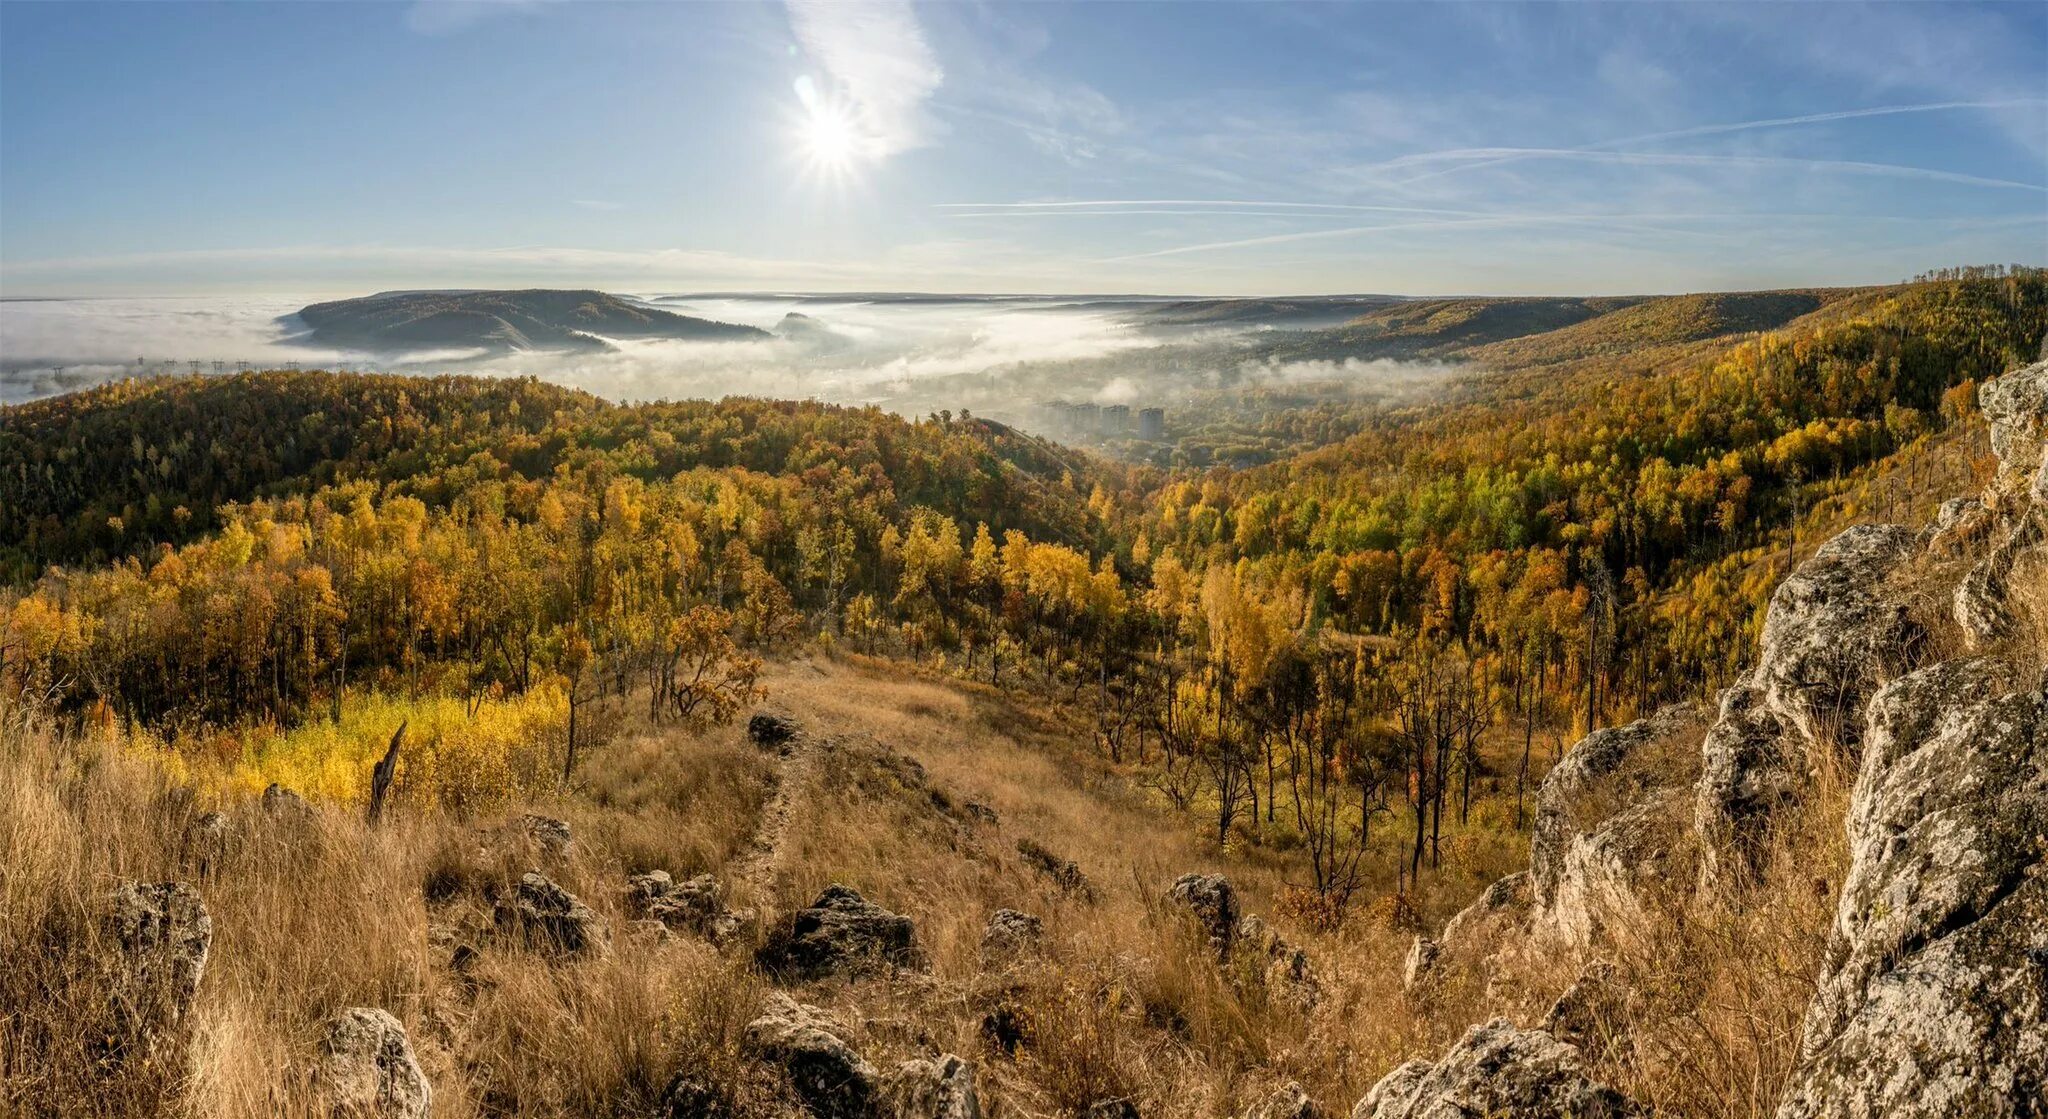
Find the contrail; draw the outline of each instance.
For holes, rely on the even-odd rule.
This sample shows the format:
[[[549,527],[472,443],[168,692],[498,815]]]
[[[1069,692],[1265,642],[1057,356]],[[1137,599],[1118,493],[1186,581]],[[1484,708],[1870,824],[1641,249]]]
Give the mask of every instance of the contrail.
[[[1262,200],[1175,199],[1120,199],[1116,200],[1077,200],[1034,202],[966,202],[933,204],[935,209],[1064,213],[1070,212],[1085,213],[1083,208],[1124,207],[1212,206],[1217,207],[1258,207],[1295,210],[1316,210],[1350,212],[1389,212],[1471,216],[1482,212],[1466,210],[1402,206]]]
[[[1382,170],[1447,161],[1472,160],[1487,161],[1399,180],[1396,185],[1406,185],[1458,170],[1523,159],[1571,159],[1632,165],[1661,165],[1782,167],[1837,171],[2048,193],[2048,186],[1912,166],[1858,161],[1813,159],[1796,157],[1606,151],[1587,148],[1531,148],[1499,147],[1450,150],[1399,157],[1374,166]]]
[[[2001,100],[1953,101],[1833,111],[1778,118],[1699,126],[1614,139],[1565,150],[1594,153],[1613,148],[1700,136],[1717,135],[1845,120],[1920,113],[1967,110],[1989,110],[2048,106],[2048,98],[2016,98]],[[1403,185],[1533,158],[1527,155],[1509,155],[1423,174],[1402,181]]]

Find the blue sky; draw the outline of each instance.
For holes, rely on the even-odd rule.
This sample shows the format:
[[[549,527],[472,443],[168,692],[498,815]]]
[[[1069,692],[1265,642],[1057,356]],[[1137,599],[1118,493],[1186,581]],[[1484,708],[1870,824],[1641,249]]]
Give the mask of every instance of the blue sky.
[[[1887,281],[1956,262],[2048,262],[2048,5],[931,4],[287,3],[36,3],[0,1],[0,294],[354,293],[390,287],[592,285],[627,291],[733,289],[1227,293],[1668,291]]]

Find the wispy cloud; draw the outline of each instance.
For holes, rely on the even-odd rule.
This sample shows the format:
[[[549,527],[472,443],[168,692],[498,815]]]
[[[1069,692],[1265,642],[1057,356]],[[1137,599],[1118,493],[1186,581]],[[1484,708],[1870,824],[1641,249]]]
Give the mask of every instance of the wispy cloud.
[[[909,4],[900,0],[789,0],[788,11],[792,28],[802,48],[829,80],[831,92],[841,96],[864,134],[865,148],[874,157],[885,157],[929,143],[933,126],[925,105],[941,84],[944,75]]]
[[[406,10],[404,19],[409,30],[428,35],[441,35],[459,32],[496,18],[530,12],[542,6],[543,0],[417,0]]]
[[[1397,157],[1361,170],[1369,172],[1393,171],[1447,162],[1463,164],[1474,160],[1491,166],[1505,160],[1555,159],[1639,166],[1715,166],[1831,172],[1950,183],[1995,188],[2048,192],[2048,185],[2015,181],[1912,166],[1859,161],[1759,155],[1609,151],[1586,148],[1544,148],[1492,147],[1447,150]],[[1387,181],[1392,185],[1407,185],[1437,176],[1444,172],[1431,172]]]

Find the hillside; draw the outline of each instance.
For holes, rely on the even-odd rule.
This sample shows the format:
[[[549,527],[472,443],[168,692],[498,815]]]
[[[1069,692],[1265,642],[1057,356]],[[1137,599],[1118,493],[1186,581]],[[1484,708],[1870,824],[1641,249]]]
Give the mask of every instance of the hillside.
[[[311,329],[306,341],[318,345],[388,354],[428,351],[481,351],[488,354],[530,351],[606,349],[610,339],[731,340],[766,339],[769,333],[753,327],[710,321],[642,305],[599,291],[533,289],[512,291],[425,291],[391,292],[309,305],[296,314]]]
[[[1460,356],[1495,369],[1554,364],[1591,357],[1629,353],[1740,334],[1776,329],[1833,301],[1854,294],[1846,291],[1794,291],[1701,294],[1650,298],[1562,328],[1474,346]]]
[[[21,898],[0,920],[1,996],[50,991],[58,1014],[0,1019],[1,1090],[39,1114],[319,1114],[365,1079],[451,1114],[924,1116],[933,1097],[1057,1115],[1297,1115],[1288,1102],[1411,1098],[1399,1078],[1538,1063],[1555,1091],[1612,1093],[1670,1115],[1763,1117],[1819,1072],[1795,1044],[1815,983],[1860,1000],[1868,977],[1822,953],[1830,914],[1874,855],[1838,847],[1854,753],[1844,722],[1917,669],[2038,668],[2036,558],[2022,464],[2039,458],[2040,366],[2017,372],[2048,332],[2048,277],[2022,269],[1899,286],[1767,330],[1577,359],[1335,412],[1278,396],[1270,426],[1322,444],[1249,470],[1124,468],[983,420],[758,400],[619,406],[536,383],[276,373],[129,383],[0,412],[27,526],[0,607],[0,819],[0,867]],[[1698,911],[1609,867],[1609,849],[1675,883],[1733,864],[1736,913]],[[1598,988],[1592,943],[1639,1000],[1550,1013],[1573,975]],[[152,512],[152,472],[214,519]],[[1997,471],[1981,505],[1947,501]],[[1726,688],[1762,704],[1707,710]]]

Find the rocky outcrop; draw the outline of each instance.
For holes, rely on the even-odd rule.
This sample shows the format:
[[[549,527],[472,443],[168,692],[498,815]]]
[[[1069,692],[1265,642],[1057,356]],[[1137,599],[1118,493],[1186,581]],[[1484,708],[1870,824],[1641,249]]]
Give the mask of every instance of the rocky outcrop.
[[[2005,666],[1983,659],[1952,662],[1917,672],[1886,687],[1870,705],[1863,758],[1846,821],[1852,856],[1818,990],[1807,1016],[1803,1054],[1780,1109],[1780,1119],[1914,1115],[2020,1116],[2048,1095],[2048,807],[2048,700],[2037,687],[2018,686]]]
[[[787,979],[808,980],[835,974],[857,976],[897,967],[922,968],[926,962],[918,946],[912,921],[869,902],[849,886],[831,885],[809,906],[797,912],[760,950],[757,960],[771,973]]]
[[[311,819],[312,809],[298,793],[277,783],[271,783],[263,791],[260,797],[260,805],[266,816],[275,821],[290,824],[302,823]]]
[[[1225,876],[1218,874],[1190,874],[1179,877],[1169,888],[1168,898],[1188,911],[1207,934],[1211,945],[1219,955],[1226,955],[1236,934],[1240,915],[1234,887]]]
[[[524,813],[515,822],[516,829],[536,850],[543,860],[557,863],[566,857],[572,842],[572,833],[568,824],[562,820],[534,813]]]
[[[751,911],[730,909],[725,905],[723,888],[715,877],[705,873],[677,884],[667,871],[655,871],[628,879],[628,905],[638,919],[656,922],[667,930],[693,934],[717,944],[725,944],[735,939],[753,916]]]
[[[1999,471],[1984,503],[1995,511],[2010,516],[2048,503],[2048,361],[2042,361],[2011,371],[1979,387],[1978,404],[1988,422],[1993,452],[2000,462]]]
[[[530,949],[568,956],[582,955],[601,951],[605,945],[606,929],[602,919],[573,895],[538,872],[528,872],[522,876],[513,891],[498,899],[495,908],[495,921],[499,930],[513,936]]]
[[[114,980],[114,998],[130,1025],[143,1028],[179,1020],[189,1009],[208,965],[213,933],[211,917],[198,892],[189,885],[175,882],[150,883],[124,882],[112,891],[102,919],[104,934],[118,950],[119,971]]]
[[[372,1008],[353,1008],[342,1011],[327,1023],[316,1074],[337,1115],[357,1119],[424,1119],[431,1111],[432,1089],[416,1059],[404,1027],[388,1011]]]
[[[1306,952],[1284,938],[1257,916],[1245,915],[1239,922],[1229,952],[1233,965],[1243,969],[1272,996],[1278,996],[1303,1012],[1311,1011],[1322,998],[1322,986]]]
[[[1569,751],[1539,786],[1532,834],[1529,879],[1531,932],[1542,944],[1584,950],[1611,927],[1631,923],[1640,917],[1644,884],[1668,874],[1668,860],[1681,837],[1679,806],[1689,797],[1697,754],[1691,747],[1700,719],[1692,708],[1670,707],[1649,718],[1591,733]]]
[[[981,943],[981,951],[984,959],[998,963],[1008,962],[1036,951],[1043,938],[1043,923],[1038,917],[1015,910],[1006,908],[997,910],[991,917],[985,929]]]
[[[980,1119],[982,1113],[977,1093],[975,1069],[972,1064],[953,1054],[945,1054],[931,1060],[919,1059],[904,1062],[889,1074],[882,1087],[880,1115],[892,1119]]]
[[[878,1072],[838,1035],[838,1026],[820,1008],[797,1003],[782,994],[771,994],[763,1012],[745,1028],[744,1041],[749,1053],[781,1070],[805,1108],[818,1119],[870,1119],[877,1109],[881,1093]]]
[[[1379,1082],[1353,1110],[1351,1119],[1531,1119],[1622,1119],[1643,1113],[1622,1095],[1588,1077],[1576,1049],[1544,1032],[1518,1029],[1503,1019],[1471,1028],[1438,1062],[1409,1061]]]

